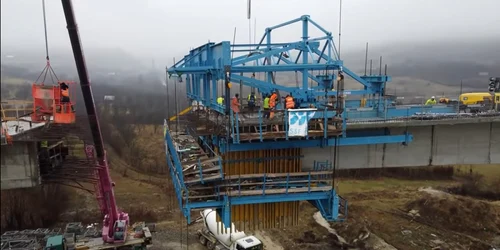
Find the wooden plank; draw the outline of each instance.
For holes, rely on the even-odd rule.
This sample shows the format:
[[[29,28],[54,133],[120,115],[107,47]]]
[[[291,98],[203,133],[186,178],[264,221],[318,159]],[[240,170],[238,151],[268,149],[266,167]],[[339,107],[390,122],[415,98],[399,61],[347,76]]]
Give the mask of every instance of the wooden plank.
[[[196,191],[211,190],[215,189],[215,186],[202,186],[198,187],[194,186],[195,187],[189,187],[190,192],[191,191]],[[245,183],[239,184],[243,187],[250,186],[250,187],[257,186],[264,184],[264,182],[257,182],[255,183]],[[233,187],[238,187],[238,183],[231,183],[229,184],[222,184],[216,185],[220,188]],[[266,182],[266,187],[271,187],[274,185],[286,184],[286,181],[279,181],[277,182]],[[309,181],[307,180],[300,180],[296,181],[289,181],[289,183],[294,184],[302,183],[306,183]],[[326,180],[311,180],[310,182],[313,184],[323,182],[327,182],[328,180],[324,179]],[[237,190],[233,191],[237,193]]]
[[[202,166],[204,164],[212,163],[216,163],[216,162],[218,163],[220,158],[218,157],[212,157],[214,158],[209,158],[211,159],[201,161]]]
[[[222,176],[219,174],[213,176],[203,177],[204,182],[205,181],[211,181],[215,180],[222,179]],[[199,178],[192,180],[186,180],[185,182],[186,184],[190,184],[194,183],[201,182],[201,179]]]
[[[286,192],[286,189],[282,188],[284,189],[267,189],[263,191],[264,190],[244,190],[240,192],[233,192],[228,195],[230,196],[245,196],[265,194],[267,195],[274,194],[282,194]],[[296,188],[288,189],[288,193],[307,193],[309,189],[310,188],[306,187],[304,188]],[[311,192],[328,191],[332,189],[332,187],[331,186],[328,186],[324,187],[311,187],[310,190]]]
[[[262,133],[262,138],[268,140],[266,139],[286,138],[286,132],[284,131],[274,131],[272,132],[268,132]],[[259,133],[240,133],[240,141],[255,140],[260,140],[260,137]],[[311,137],[319,137],[324,135],[324,132],[320,130],[312,130],[308,131],[308,136]],[[340,130],[327,131],[327,136],[334,136],[342,134],[342,130],[338,129]]]
[[[214,166],[216,167],[202,168],[202,173],[206,173],[214,171],[219,171],[220,167],[218,166]],[[191,171],[187,171],[182,174],[185,176],[191,175],[195,174],[199,174],[201,172],[198,170],[193,170]]]
[[[327,175],[333,173],[330,171],[315,171],[313,172],[304,172],[284,173],[271,173],[253,174],[235,175],[227,176],[226,175],[225,180],[250,179],[257,178],[263,178],[266,174],[266,178],[270,178],[287,177],[288,175],[291,177],[305,177],[311,175],[311,176],[322,175]]]

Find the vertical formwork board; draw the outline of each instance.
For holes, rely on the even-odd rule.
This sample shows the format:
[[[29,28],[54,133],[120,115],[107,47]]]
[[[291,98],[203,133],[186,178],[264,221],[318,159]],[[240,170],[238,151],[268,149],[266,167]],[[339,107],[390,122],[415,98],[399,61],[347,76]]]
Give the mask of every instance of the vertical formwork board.
[[[271,150],[261,150],[234,152],[230,152],[222,155],[224,161],[223,168],[225,175],[232,175],[253,174],[299,172],[302,170],[301,149],[273,149]],[[236,225],[238,230],[250,230],[294,226],[298,224],[299,202],[294,201],[292,202],[266,203],[259,204],[239,205],[231,207],[231,221]],[[294,157],[290,159],[284,159],[285,156]]]

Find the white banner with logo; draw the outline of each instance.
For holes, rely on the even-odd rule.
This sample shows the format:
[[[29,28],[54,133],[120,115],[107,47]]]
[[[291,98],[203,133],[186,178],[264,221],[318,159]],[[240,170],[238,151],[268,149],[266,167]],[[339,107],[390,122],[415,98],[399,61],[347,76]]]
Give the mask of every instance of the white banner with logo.
[[[307,136],[308,132],[308,122],[314,115],[317,110],[318,109],[313,109],[310,108],[306,109],[289,109],[288,112],[288,124],[289,122],[288,135],[289,137],[296,136],[304,137]]]

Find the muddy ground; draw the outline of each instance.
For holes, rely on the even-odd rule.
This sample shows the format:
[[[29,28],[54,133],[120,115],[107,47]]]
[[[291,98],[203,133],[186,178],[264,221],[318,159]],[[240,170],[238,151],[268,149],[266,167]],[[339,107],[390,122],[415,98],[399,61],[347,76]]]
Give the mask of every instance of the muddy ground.
[[[290,249],[404,249],[412,250],[431,249],[493,249],[493,245],[500,246],[500,201],[448,193],[464,185],[460,177],[449,180],[407,180],[385,177],[373,179],[356,180],[343,178],[336,183],[338,192],[349,201],[349,214],[346,222],[328,223],[321,221],[322,217],[315,215],[318,211],[307,202],[301,203],[301,213],[298,226],[251,232],[264,242],[267,250]],[[171,194],[167,195],[164,182],[168,176],[151,177],[129,170],[125,176],[115,161],[112,176],[117,185],[115,191],[119,206],[127,209],[131,214],[132,220],[157,221],[157,230],[154,234],[154,249],[204,249],[198,242],[195,231],[201,228],[201,222],[188,226],[178,210],[177,203]],[[99,217],[93,197],[80,192],[74,204],[78,209],[66,213],[67,220],[73,220],[76,212],[84,220],[82,213],[95,214]],[[487,189],[500,192],[500,188],[493,179],[481,179],[481,183],[492,183]],[[500,171],[489,175],[499,177]],[[497,165],[495,171],[500,169]]]

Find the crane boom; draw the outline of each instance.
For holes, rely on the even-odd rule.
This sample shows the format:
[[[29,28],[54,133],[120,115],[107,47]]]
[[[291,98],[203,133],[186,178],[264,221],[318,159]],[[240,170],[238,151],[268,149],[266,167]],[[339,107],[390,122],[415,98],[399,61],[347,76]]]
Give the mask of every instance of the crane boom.
[[[98,201],[100,205],[101,211],[104,216],[102,235],[104,241],[110,243],[115,242],[124,242],[126,239],[126,233],[129,222],[128,214],[123,212],[119,212],[117,207],[113,189],[113,185],[110,175],[103,141],[90,82],[84,56],[71,0],[62,0],[62,4],[66,21],[74,57],[80,82],[83,98],[85,105],[94,144],[97,164],[99,165],[98,171],[99,183],[96,193]]]

